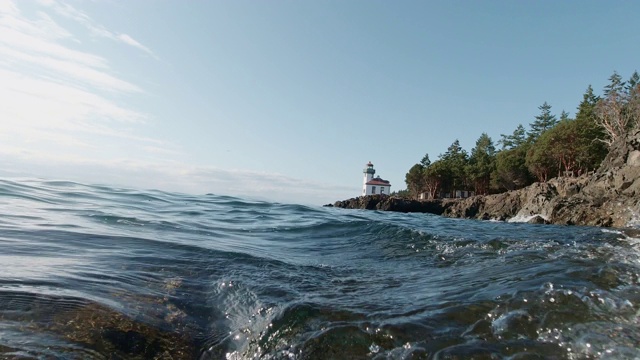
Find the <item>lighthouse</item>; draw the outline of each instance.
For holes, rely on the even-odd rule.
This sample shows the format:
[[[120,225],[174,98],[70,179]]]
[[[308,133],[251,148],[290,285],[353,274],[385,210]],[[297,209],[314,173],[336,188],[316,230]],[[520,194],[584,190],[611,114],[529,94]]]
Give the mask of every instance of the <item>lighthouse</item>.
[[[372,163],[369,161],[363,171],[364,176],[363,179],[363,188],[362,195],[390,194],[390,190],[391,184],[386,180],[381,179],[379,176],[374,178],[375,170]]]

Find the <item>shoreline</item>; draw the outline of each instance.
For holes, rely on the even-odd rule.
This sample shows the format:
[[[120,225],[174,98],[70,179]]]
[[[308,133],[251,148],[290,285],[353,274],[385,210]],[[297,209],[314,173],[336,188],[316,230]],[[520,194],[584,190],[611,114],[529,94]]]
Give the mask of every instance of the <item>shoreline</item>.
[[[326,205],[340,208],[377,210],[384,211],[429,213],[446,217],[506,221],[517,217],[529,219],[528,223],[594,226],[623,228],[640,226],[640,130],[636,130],[612,145],[608,155],[595,173],[576,177],[564,177],[554,178],[542,183],[538,182],[524,188],[497,194],[479,195],[462,199],[449,199],[415,200],[379,195],[360,196]]]

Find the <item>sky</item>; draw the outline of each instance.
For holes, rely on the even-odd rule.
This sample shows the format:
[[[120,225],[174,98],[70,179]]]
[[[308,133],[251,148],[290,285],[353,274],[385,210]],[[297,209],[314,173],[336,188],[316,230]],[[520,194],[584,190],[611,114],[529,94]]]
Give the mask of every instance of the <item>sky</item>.
[[[640,67],[640,36],[637,27],[640,1],[490,1],[384,1],[380,0],[268,1],[180,1],[0,0],[0,177],[34,177],[199,194],[209,193],[283,202],[320,205],[360,195],[364,168],[370,160],[375,166],[376,174],[392,183],[392,191],[405,189],[404,174],[427,153],[433,162],[456,140],[469,152],[484,131],[496,142],[521,124],[528,128],[542,103],[548,102],[557,116],[565,109],[572,117],[589,84],[599,94],[614,70],[626,79]]]

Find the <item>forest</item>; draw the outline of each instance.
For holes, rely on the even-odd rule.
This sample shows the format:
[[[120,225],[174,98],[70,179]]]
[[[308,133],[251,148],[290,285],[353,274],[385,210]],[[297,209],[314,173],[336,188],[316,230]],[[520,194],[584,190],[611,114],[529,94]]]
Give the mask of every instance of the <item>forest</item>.
[[[640,77],[636,70],[626,82],[616,71],[612,74],[601,95],[596,95],[590,84],[584,94],[573,119],[564,110],[558,117],[551,112],[552,107],[546,102],[539,106],[540,112],[526,128],[520,123],[511,134],[502,134],[496,145],[486,133],[480,135],[470,153],[463,149],[457,139],[432,163],[428,153],[405,174],[406,189],[394,194],[398,196],[413,198],[431,198],[454,197],[461,191],[473,191],[477,196],[523,188],[535,182],[544,182],[551,178],[559,176],[578,176],[596,170],[607,154],[609,146],[618,138],[623,136],[629,131],[640,128]]]

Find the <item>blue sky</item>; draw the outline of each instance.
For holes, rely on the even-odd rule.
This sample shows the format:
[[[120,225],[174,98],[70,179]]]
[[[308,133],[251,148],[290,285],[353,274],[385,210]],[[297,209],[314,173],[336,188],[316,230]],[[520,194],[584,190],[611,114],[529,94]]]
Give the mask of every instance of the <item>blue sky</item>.
[[[483,131],[495,141],[521,123],[527,126],[539,112],[538,107],[546,100],[558,116],[563,109],[573,115],[589,83],[599,93],[614,69],[627,79],[639,67],[640,51],[637,18],[640,2],[628,1],[136,1],[0,1],[0,176],[31,176],[194,193],[213,193],[318,205],[360,195],[364,163],[372,160],[379,175],[392,182],[392,190],[405,189],[404,174],[428,152],[433,161],[456,139],[469,151]]]

